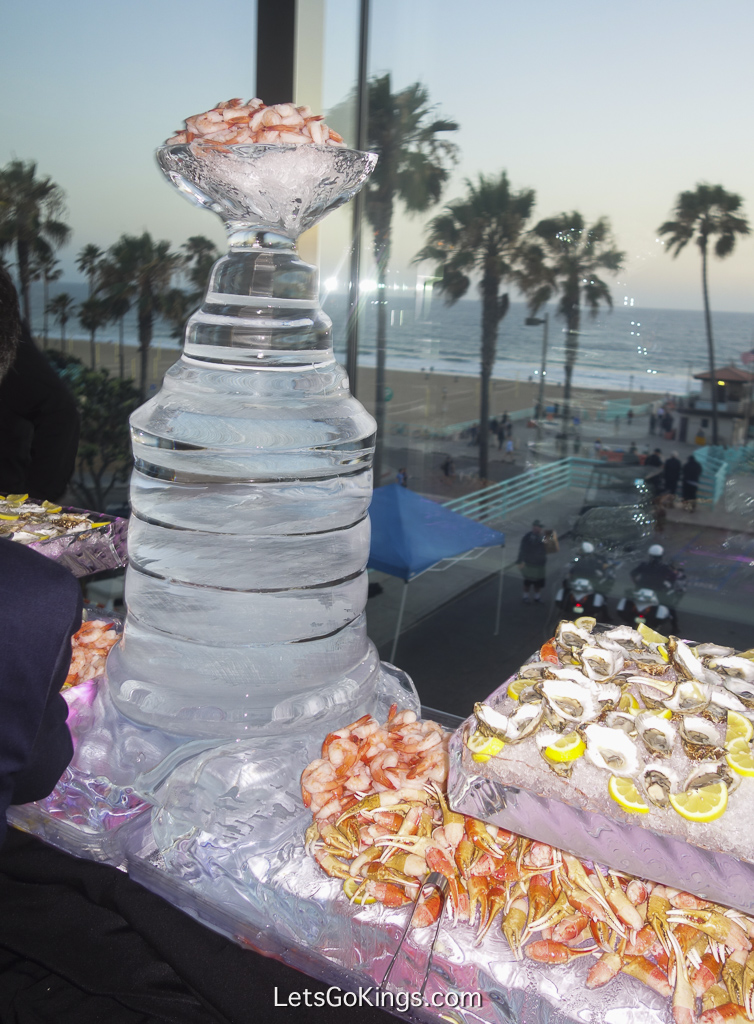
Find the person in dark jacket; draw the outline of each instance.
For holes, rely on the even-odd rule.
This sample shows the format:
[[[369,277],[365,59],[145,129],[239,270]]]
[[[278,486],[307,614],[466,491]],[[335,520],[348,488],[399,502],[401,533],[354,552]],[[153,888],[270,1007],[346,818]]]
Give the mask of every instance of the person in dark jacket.
[[[695,511],[699,482],[702,472],[702,466],[691,453],[684,465],[682,472],[682,496],[685,507],[690,513]]]
[[[647,473],[646,482],[651,488],[656,497],[662,492],[663,472],[663,462],[660,448],[656,448],[653,452],[645,461],[645,467],[652,467],[651,473]]]
[[[21,319],[16,291],[8,272],[0,267],[0,349],[5,353],[4,360],[9,367],[4,375],[0,373],[0,493],[26,493],[38,500],[56,500],[63,496],[74,469],[79,437],[79,415],[73,396],[43,354],[36,348],[28,327]]]
[[[78,582],[70,572],[44,556],[8,539],[0,538],[0,845],[6,828],[5,812],[10,804],[23,804],[49,795],[69,763],[73,752],[71,737],[66,724],[68,708],[59,692],[68,673],[71,657],[71,637],[81,624],[81,592]]]
[[[676,493],[678,482],[681,476],[682,464],[678,456],[678,452],[674,450],[671,457],[666,460],[664,469],[665,485],[665,492],[674,497]]]
[[[541,602],[541,592],[545,582],[545,574],[547,554],[546,541],[543,531],[543,525],[538,519],[533,522],[531,530],[523,536],[520,545],[517,560],[517,564],[522,573],[523,581],[523,602],[529,602],[531,589],[534,594],[534,602]]]

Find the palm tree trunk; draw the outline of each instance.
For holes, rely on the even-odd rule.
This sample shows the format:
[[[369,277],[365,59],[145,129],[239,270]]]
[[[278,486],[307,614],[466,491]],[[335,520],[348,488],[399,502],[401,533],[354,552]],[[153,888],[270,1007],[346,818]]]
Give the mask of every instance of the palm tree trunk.
[[[119,370],[120,378],[124,379],[124,317],[122,316],[118,319],[119,329]]]
[[[19,280],[20,287],[23,306],[23,315],[31,331],[30,294],[29,253],[28,243],[19,238],[16,245]]]
[[[138,325],[140,360],[140,391],[142,400],[146,400],[148,384],[148,364],[149,348],[152,340],[153,318],[151,289],[146,284],[139,298]]]
[[[482,481],[487,481],[489,474],[489,463],[490,380],[494,363],[499,319],[498,312],[498,279],[490,274],[486,274],[482,284],[483,298],[480,387],[480,418],[478,435],[479,449],[479,475]]]
[[[707,247],[706,240],[702,246],[702,275],[705,322],[707,338],[712,409],[712,445],[718,445],[718,425],[716,380],[715,371],[714,343],[708,293],[707,264]]]
[[[43,349],[46,350],[48,346],[48,315],[49,287],[49,280],[46,273],[43,276]]]
[[[572,306],[567,318],[567,331],[564,366],[564,372],[565,376],[562,407],[562,423],[560,453],[563,458],[568,455],[568,441],[571,434],[571,416],[572,382],[573,372],[578,354],[580,319],[580,313],[578,305]]]
[[[90,334],[90,363],[92,371],[97,367],[95,365],[96,361],[95,338],[95,331],[91,329]]]
[[[384,467],[384,449],[386,433],[386,353],[387,343],[386,339],[387,325],[387,260],[381,260],[378,266],[378,291],[376,351],[375,400],[376,440],[373,473],[373,487],[381,486]]]
[[[61,350],[65,355],[66,351],[66,322],[67,322],[64,318],[61,322]]]

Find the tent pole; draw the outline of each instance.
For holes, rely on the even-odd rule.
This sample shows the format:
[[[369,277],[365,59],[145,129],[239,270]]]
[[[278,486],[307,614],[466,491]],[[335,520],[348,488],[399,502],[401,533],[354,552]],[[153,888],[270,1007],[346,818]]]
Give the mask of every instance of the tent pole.
[[[500,629],[501,612],[504,572],[504,545],[501,545],[501,561],[499,573],[497,604],[494,636],[498,636]]]
[[[393,645],[390,657],[390,662],[394,664],[404,611],[407,593],[408,582],[407,579],[404,583],[404,588],[402,594],[398,617],[394,638]]]

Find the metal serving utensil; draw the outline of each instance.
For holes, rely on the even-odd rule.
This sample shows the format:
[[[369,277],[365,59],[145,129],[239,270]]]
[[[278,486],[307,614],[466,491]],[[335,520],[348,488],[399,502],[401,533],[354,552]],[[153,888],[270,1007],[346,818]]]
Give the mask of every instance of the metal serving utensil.
[[[434,951],[445,910],[447,893],[449,886],[448,878],[438,872],[434,871],[428,874],[422,884],[418,897],[415,902],[401,938],[391,959],[385,974],[379,986],[380,990],[386,987],[389,977],[398,958],[402,952],[416,912],[421,900],[427,895],[428,890],[436,889],[441,897],[441,906],[427,960],[427,964],[419,994],[423,998],[430,973]]]

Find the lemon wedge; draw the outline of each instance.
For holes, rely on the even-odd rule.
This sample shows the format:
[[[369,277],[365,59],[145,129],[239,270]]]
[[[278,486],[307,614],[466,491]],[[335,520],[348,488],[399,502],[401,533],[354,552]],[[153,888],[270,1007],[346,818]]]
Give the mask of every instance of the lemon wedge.
[[[356,878],[350,877],[344,880],[343,890],[349,901],[359,905],[371,904],[376,902],[375,897],[366,894],[365,890],[357,896],[358,891],[362,884]]]
[[[631,779],[626,777],[611,775],[608,785],[609,794],[624,810],[633,813],[648,813],[649,807],[642,799],[637,787]]]
[[[750,721],[742,715],[734,711],[727,711],[727,723],[725,743],[726,748],[730,747],[736,740],[743,740],[748,744],[754,735],[754,727]]]
[[[28,497],[28,494],[9,494],[5,499],[8,504],[15,505],[20,505],[27,501]]]
[[[669,799],[672,806],[686,820],[698,823],[708,823],[716,820],[724,814],[728,803],[728,789],[723,781],[693,790],[689,790],[678,794],[670,794]]]
[[[663,644],[667,642],[668,638],[647,626],[646,623],[643,622],[638,625],[637,630],[640,634],[646,643],[657,644]]]
[[[468,748],[472,753],[472,758],[477,761],[483,763],[500,753],[504,746],[504,741],[496,737],[485,737],[479,730],[468,738],[466,744]]]
[[[642,709],[636,697],[631,692],[624,692],[619,699],[618,710],[633,715],[638,714]]]
[[[648,709],[645,713],[649,714],[668,720],[672,719],[672,711],[669,709],[665,709],[661,710],[657,709]]]
[[[584,741],[577,732],[572,732],[561,736],[552,744],[544,748],[543,754],[550,760],[557,763],[569,762],[582,756],[586,748]]]
[[[531,680],[521,678],[517,678],[511,681],[507,689],[507,696],[514,700],[519,700],[522,691]]]
[[[51,503],[46,500],[42,502],[42,507],[49,513],[54,514],[58,513],[62,511],[62,506]]]
[[[735,740],[729,744],[726,738],[726,760],[731,769],[739,775],[747,777],[754,777],[754,758],[751,749],[747,740],[741,738]]]
[[[0,520],[11,521],[17,521],[19,518],[19,516],[14,514],[4,514],[0,513]]]

